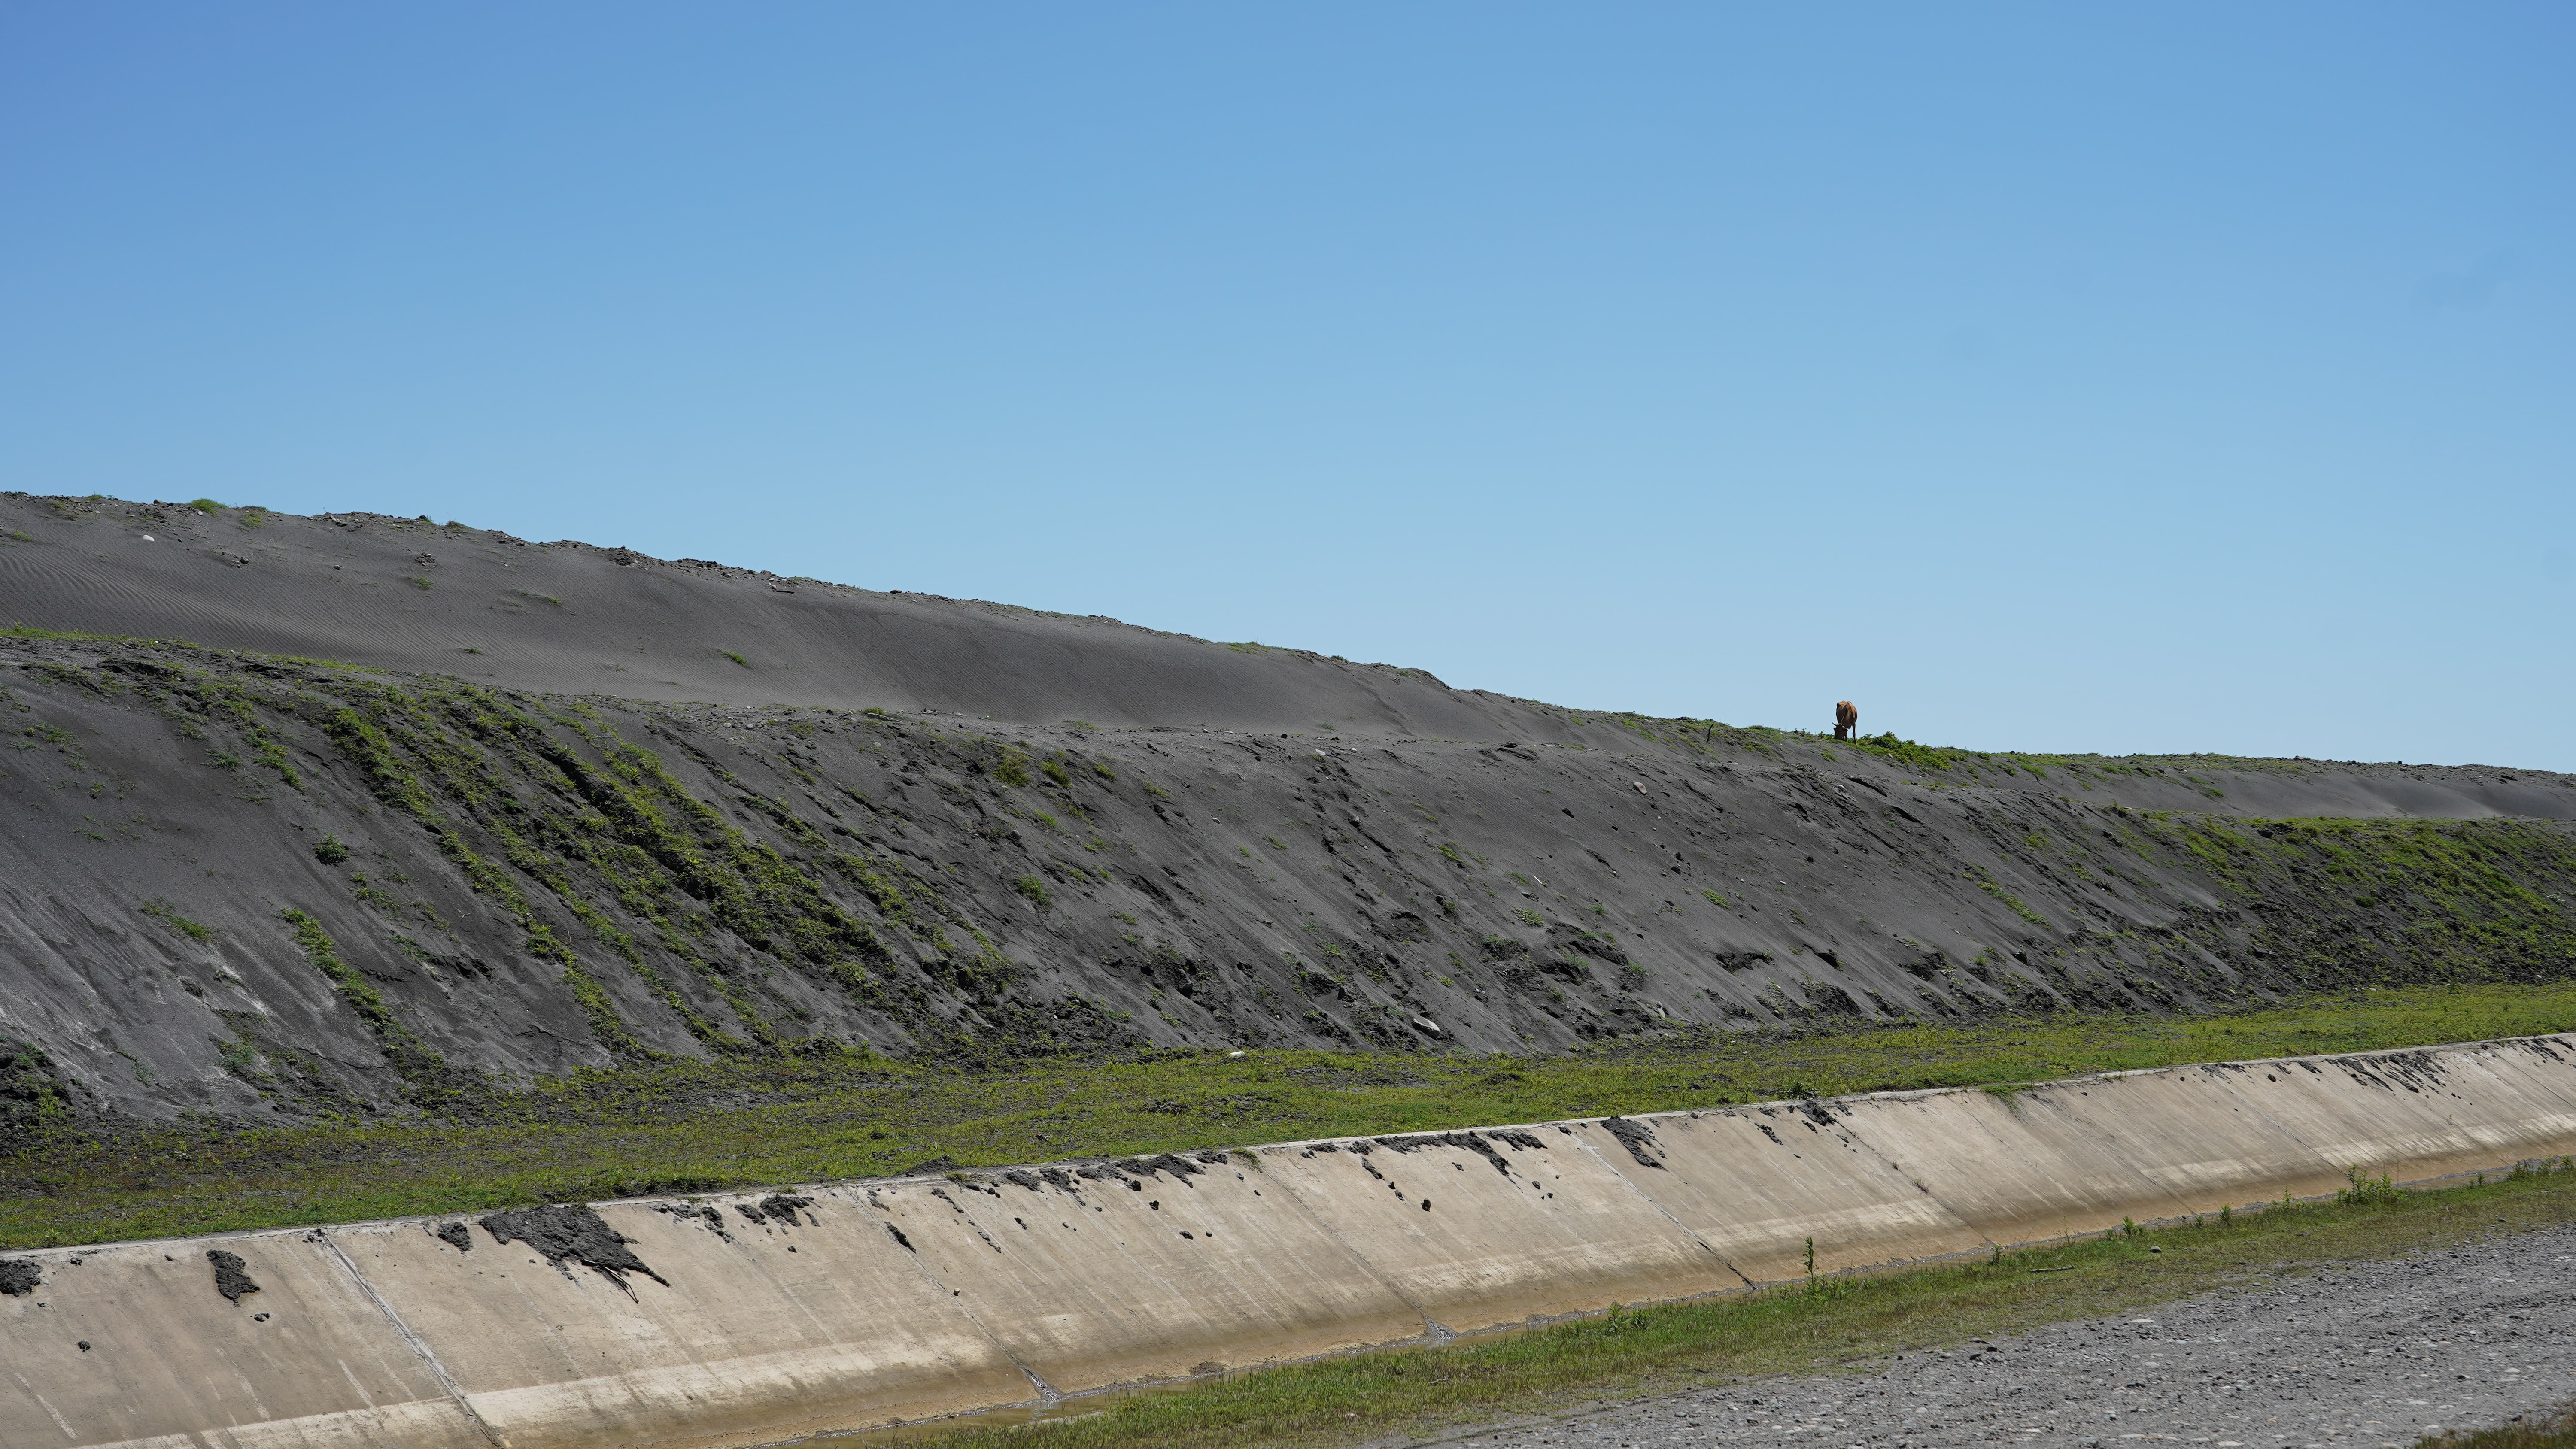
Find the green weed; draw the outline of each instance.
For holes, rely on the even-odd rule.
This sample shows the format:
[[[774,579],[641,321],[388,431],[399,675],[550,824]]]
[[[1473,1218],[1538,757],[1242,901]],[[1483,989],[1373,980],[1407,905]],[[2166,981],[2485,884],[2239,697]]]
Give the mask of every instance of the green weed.
[[[2576,1405],[2568,1405],[2517,1417],[2522,1421],[2480,1431],[2451,1431],[2418,1439],[2418,1449],[2576,1449]]]
[[[143,914],[160,920],[190,939],[201,942],[211,939],[213,932],[212,928],[185,917],[166,902],[156,901],[140,907]]]
[[[2347,1169],[2348,1186],[2337,1191],[2336,1200],[2345,1204],[2362,1205],[2394,1202],[2404,1199],[2404,1190],[2395,1186],[2388,1175],[2383,1174],[2375,1178],[2368,1176],[2358,1165]]]
[[[2045,929],[2052,924],[2003,888],[1984,866],[1971,866],[1966,874],[1977,884],[1980,890],[2004,904],[2029,923]]]

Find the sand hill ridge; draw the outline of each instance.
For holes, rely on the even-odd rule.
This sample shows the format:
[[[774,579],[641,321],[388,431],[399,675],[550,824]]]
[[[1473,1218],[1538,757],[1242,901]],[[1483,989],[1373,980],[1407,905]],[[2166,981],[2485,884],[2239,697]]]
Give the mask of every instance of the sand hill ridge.
[[[2576,779],[2502,767],[1994,754],[1582,710],[1449,687],[1425,672],[1049,614],[389,517],[0,496],[0,795],[0,1113],[150,1116],[469,1111],[480,1095],[535,1076],[695,1055],[734,1059],[858,1050],[979,1062],[1052,1051],[1299,1044],[1527,1053],[1644,1034],[2059,1010],[2196,1011],[2362,981],[2555,978],[2576,972]]]

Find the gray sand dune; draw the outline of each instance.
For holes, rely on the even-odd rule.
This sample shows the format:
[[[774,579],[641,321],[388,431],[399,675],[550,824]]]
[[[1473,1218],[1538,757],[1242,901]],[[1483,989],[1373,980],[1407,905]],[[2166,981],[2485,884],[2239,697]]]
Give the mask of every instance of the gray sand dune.
[[[502,688],[656,701],[870,708],[1035,724],[1080,720],[1094,724],[1614,746],[1630,740],[1605,715],[1449,686],[1421,669],[1351,662],[1301,649],[1213,641],[1114,621],[912,593],[887,593],[698,560],[671,561],[572,541],[534,543],[491,531],[362,513],[302,517],[266,511],[0,494],[0,623],[333,660]],[[2134,808],[2204,810],[2261,816],[2571,817],[2576,797],[2547,772],[2335,762],[2337,768],[2263,768],[2235,775],[2219,794],[2174,775],[2104,776],[2093,788]],[[2295,763],[2210,760],[2202,772]],[[2051,790],[2044,778],[2002,776],[1987,783]]]
[[[1233,646],[1091,618],[916,594],[883,593],[697,561],[674,562],[577,543],[535,544],[487,531],[369,515],[202,514],[184,506],[0,497],[0,532],[26,532],[34,542],[0,552],[0,623],[156,638],[458,676],[499,687],[669,700],[925,710],[1036,723],[1055,720],[1484,737],[1536,735],[1549,722],[1513,700],[1450,690],[1423,671],[1350,663],[1302,651]]]
[[[2576,967],[2576,779],[2532,771],[2291,761],[1936,755],[1753,729],[1580,710],[1451,689],[1424,674],[980,604],[880,594],[388,519],[242,521],[168,506],[0,497],[0,621],[87,637],[0,636],[0,1029],[0,1078],[13,1040],[42,1048],[49,1080],[87,1112],[279,1114],[434,1107],[480,1084],[672,1055],[791,1053],[853,1044],[959,1061],[1142,1044],[1527,1051],[1677,1031],[1827,1022],[1957,1020],[2028,1010],[2204,1011],[2370,981],[2553,979]],[[2378,817],[2388,824],[2301,826],[2284,817]]]

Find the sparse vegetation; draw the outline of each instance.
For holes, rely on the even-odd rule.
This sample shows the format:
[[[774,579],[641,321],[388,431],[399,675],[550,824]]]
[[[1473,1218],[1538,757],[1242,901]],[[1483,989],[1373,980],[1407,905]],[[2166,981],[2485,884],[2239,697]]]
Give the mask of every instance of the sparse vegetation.
[[[313,848],[313,856],[323,864],[337,866],[350,858],[349,848],[334,835],[327,834]]]
[[[374,1037],[388,1062],[403,1081],[407,1100],[425,1109],[454,1106],[483,1084],[480,1074],[455,1069],[402,1025],[374,987],[340,957],[336,944],[312,915],[290,905],[278,912],[311,965],[332,982]]]
[[[42,1049],[31,1044],[0,1037],[0,1154],[25,1154],[55,1142],[70,1130],[73,1115],[70,1101],[50,1059]]]
[[[2047,929],[2051,923],[2003,888],[1987,869],[1981,866],[1971,866],[1968,873],[1981,891],[2002,903],[2032,925]]]
[[[156,900],[141,907],[142,913],[161,921],[191,940],[201,942],[211,939],[214,933],[211,928],[183,916],[166,902]]]
[[[2336,1200],[2349,1205],[2382,1204],[2403,1201],[2405,1191],[2395,1186],[2388,1174],[2372,1177],[2357,1166],[2346,1169],[2348,1186],[2337,1191]]]
[[[2576,1449],[2576,1403],[2518,1417],[2522,1421],[2480,1431],[2451,1431],[2419,1439],[2417,1449]]]

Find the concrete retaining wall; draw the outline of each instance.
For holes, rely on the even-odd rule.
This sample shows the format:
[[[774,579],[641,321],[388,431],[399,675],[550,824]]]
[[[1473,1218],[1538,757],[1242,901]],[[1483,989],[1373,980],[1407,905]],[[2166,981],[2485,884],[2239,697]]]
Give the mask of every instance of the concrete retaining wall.
[[[424,1219],[8,1255],[39,1275],[28,1293],[0,1297],[0,1444],[15,1449],[712,1449],[1012,1405],[1108,1387],[1444,1336],[1799,1277],[1811,1239],[1819,1272],[1899,1263],[2333,1191],[2351,1168],[2420,1182],[2576,1152],[2576,1038],[2545,1037],[2397,1052],[2188,1067],[2084,1078],[2010,1093],[1950,1090],[1253,1149],[711,1198],[604,1203],[509,1237],[459,1219]],[[228,1297],[210,1253],[240,1260]]]

